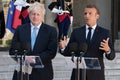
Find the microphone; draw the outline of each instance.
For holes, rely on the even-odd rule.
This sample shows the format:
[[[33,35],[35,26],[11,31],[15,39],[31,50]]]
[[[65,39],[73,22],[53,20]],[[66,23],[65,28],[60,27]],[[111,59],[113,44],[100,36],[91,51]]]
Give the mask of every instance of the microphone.
[[[30,43],[26,42],[25,42],[21,43],[21,45],[22,53],[25,54],[29,52],[30,50]]]
[[[30,44],[27,42],[22,42],[21,45],[22,53],[21,51],[21,56],[23,56],[23,58],[24,64],[23,62],[24,66],[26,63],[25,59],[27,54],[29,53],[30,49]]]
[[[14,47],[14,51],[15,55],[19,54],[21,51],[21,45],[18,41],[16,44],[15,42],[13,49]]]
[[[79,45],[78,53],[80,53],[77,55],[82,57],[86,52],[88,47],[87,43],[82,43]]]
[[[78,50],[78,44],[75,42],[71,43],[69,45],[69,51],[72,56],[71,60],[74,62],[74,56],[77,54]]]
[[[69,45],[69,52],[72,54],[76,54],[78,50],[78,44],[75,42],[71,43]]]
[[[21,50],[21,46],[19,42],[15,42],[17,43],[13,43],[12,50],[11,54],[9,55],[13,55],[11,57],[16,61],[18,61],[18,54],[20,54]]]

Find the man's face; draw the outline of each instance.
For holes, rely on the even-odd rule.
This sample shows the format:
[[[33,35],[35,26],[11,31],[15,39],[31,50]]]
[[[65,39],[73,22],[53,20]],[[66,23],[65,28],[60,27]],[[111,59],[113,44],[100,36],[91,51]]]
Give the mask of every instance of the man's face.
[[[30,20],[34,26],[38,26],[40,23],[41,21],[42,23],[44,18],[42,13],[38,10],[35,10],[33,11],[29,14]]]
[[[97,14],[97,12],[95,8],[85,8],[84,13],[84,18],[85,22],[88,26],[92,26],[96,24],[98,17],[99,19],[99,14]]]

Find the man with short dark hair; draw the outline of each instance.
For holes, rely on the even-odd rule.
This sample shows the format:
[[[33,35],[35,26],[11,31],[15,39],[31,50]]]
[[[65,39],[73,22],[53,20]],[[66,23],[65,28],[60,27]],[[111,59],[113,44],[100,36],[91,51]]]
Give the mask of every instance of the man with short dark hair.
[[[65,56],[71,56],[71,54],[69,52],[69,45],[74,42],[76,42],[78,44],[87,43],[88,47],[87,51],[86,52],[83,57],[96,58],[98,58],[101,68],[101,70],[86,70],[86,80],[105,80],[104,67],[103,57],[105,53],[106,58],[109,60],[113,60],[115,57],[115,53],[111,39],[111,36],[109,30],[105,29],[98,25],[97,20],[99,19],[100,15],[99,9],[95,6],[97,5],[87,5],[84,10],[84,19],[86,24],[83,26],[74,30],[71,35],[70,40],[66,48],[66,41],[65,39],[60,41],[59,45],[62,50],[61,52],[62,52],[61,54]],[[75,80],[75,76],[74,78],[73,76],[71,80]]]

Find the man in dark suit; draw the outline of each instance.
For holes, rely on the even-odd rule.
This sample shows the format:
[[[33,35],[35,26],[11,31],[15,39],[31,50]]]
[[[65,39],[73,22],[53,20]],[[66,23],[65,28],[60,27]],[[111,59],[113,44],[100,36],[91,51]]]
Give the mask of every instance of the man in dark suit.
[[[44,68],[40,69],[42,68],[33,68],[31,74],[29,76],[29,80],[53,80],[53,74],[52,59],[56,56],[57,46],[57,32],[55,28],[50,26],[51,25],[48,25],[44,23],[43,24],[44,19],[45,11],[44,5],[39,3],[40,2],[35,2],[32,4],[31,5],[28,10],[29,14],[29,17],[31,22],[27,24],[22,25],[17,28],[13,37],[11,45],[9,52],[10,55],[14,55],[16,54],[15,51],[16,47],[14,46],[18,43],[22,44],[25,43],[30,43],[31,45],[29,49],[28,53],[25,54],[27,55],[38,56],[40,57],[42,62],[44,66]],[[29,56],[25,58],[25,60],[28,64],[31,63],[36,63],[35,57],[29,57]],[[35,36],[36,34],[36,39],[35,41],[33,40]],[[36,31],[33,30],[37,29],[36,30]],[[22,54],[22,53],[23,52],[19,53]],[[23,51],[22,49],[21,51]],[[33,43],[34,42],[36,43]]]
[[[64,47],[66,46],[66,40],[61,40],[60,44],[59,42],[60,49],[61,47],[62,52],[61,54],[65,56],[71,56],[71,55],[69,51],[69,45],[74,42],[76,42],[78,44],[87,43],[88,47],[88,48],[85,54],[84,53],[84,57],[97,58],[98,58],[101,68],[101,70],[86,70],[86,80],[105,80],[104,69],[103,55],[105,54],[106,58],[109,60],[113,60],[115,57],[115,53],[111,39],[111,37],[109,32],[110,31],[101,27],[97,24],[97,20],[99,19],[100,13],[98,9],[95,5],[87,5],[84,10],[84,18],[86,25],[85,25],[82,27],[76,29],[72,32],[70,40],[67,46],[68,47]],[[91,31],[90,40],[88,43],[87,37],[88,39],[89,29],[87,28],[91,28]],[[75,80],[75,76],[74,79],[72,76],[72,80]]]

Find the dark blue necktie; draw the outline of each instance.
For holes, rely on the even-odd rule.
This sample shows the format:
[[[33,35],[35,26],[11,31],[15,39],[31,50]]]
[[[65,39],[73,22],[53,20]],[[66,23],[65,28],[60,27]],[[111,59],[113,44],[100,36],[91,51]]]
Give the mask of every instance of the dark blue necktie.
[[[87,43],[89,47],[91,40],[91,32],[92,28],[90,27],[88,28],[89,30],[87,37]]]

